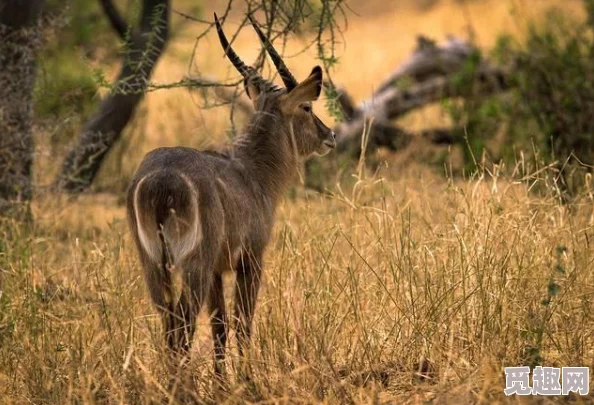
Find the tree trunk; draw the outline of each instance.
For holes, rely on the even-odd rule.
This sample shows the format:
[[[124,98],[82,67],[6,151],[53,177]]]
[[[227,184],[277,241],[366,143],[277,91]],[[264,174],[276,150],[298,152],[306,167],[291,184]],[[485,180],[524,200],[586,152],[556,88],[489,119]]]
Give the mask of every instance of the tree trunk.
[[[165,47],[168,37],[170,0],[144,0],[138,29],[133,31],[127,28],[126,24],[120,16],[110,0],[101,0],[102,6],[114,29],[127,43],[123,65],[117,80],[110,94],[101,104],[98,111],[85,125],[77,145],[69,152],[55,181],[55,187],[70,193],[79,193],[88,188],[97,174],[106,155],[120,137],[122,132],[132,117],[139,103],[142,99],[154,67]]]
[[[0,216],[21,218],[29,216],[29,204],[32,194],[32,167],[34,148],[32,134],[32,107],[36,68],[35,57],[40,40],[38,22],[43,0],[0,0]]]

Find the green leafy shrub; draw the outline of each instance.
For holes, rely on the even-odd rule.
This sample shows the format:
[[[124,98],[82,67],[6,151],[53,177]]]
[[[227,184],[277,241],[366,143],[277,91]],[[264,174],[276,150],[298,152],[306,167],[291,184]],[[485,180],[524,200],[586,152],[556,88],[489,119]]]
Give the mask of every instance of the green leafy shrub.
[[[98,90],[98,86],[94,79],[93,73],[87,62],[73,51],[64,51],[44,60],[40,67],[35,91],[36,111],[39,117],[53,117],[60,118],[75,114],[85,114],[94,104],[94,97]]]
[[[562,191],[573,194],[581,189],[585,173],[594,163],[594,73],[594,0],[583,0],[588,17],[582,22],[558,9],[551,9],[543,21],[529,23],[523,39],[514,39],[507,35],[501,35],[492,56],[497,63],[513,68],[509,82],[513,84],[513,91],[487,98],[469,98],[454,105],[449,111],[455,123],[462,123],[465,130],[466,167],[469,167],[469,152],[478,153],[484,146],[484,139],[499,130],[505,132],[498,157],[514,162],[518,150],[530,153],[536,151],[545,164],[556,165],[560,173],[559,186]],[[468,63],[472,69],[472,60]]]
[[[45,16],[48,38],[41,52],[35,92],[35,110],[38,118],[63,120],[75,116],[83,119],[93,108],[98,98],[96,96],[99,86],[95,79],[96,74],[91,67],[91,62],[97,59],[99,49],[104,54],[116,56],[115,51],[118,41],[109,28],[107,20],[99,6],[99,2],[92,0],[82,0],[67,3],[55,0],[51,0],[46,3]]]
[[[527,128],[537,131],[535,138],[538,142],[539,148],[547,154],[551,162],[558,161],[559,168],[563,168],[562,177],[566,190],[572,192],[580,188],[583,170],[594,163],[594,90],[594,28],[592,15],[584,22],[578,22],[557,10],[551,10],[543,24],[530,26],[527,37],[524,44],[514,44],[510,41],[503,42],[499,53],[504,61],[513,62],[516,67],[515,79],[517,84],[515,103],[517,117],[520,125],[510,121],[509,130],[514,139],[521,137],[517,132]],[[594,0],[583,0],[589,13],[594,11]]]
[[[463,93],[469,95],[463,99],[445,100],[442,105],[450,115],[454,127],[453,139],[458,140],[462,147],[464,163],[464,169],[467,174],[477,171],[477,166],[480,162],[482,153],[486,146],[486,142],[494,136],[501,124],[501,99],[481,94],[478,88],[477,73],[483,59],[481,52],[477,50],[469,56],[461,70],[453,76],[453,84]]]
[[[100,3],[94,0],[79,0],[75,2],[66,2],[55,0],[48,0],[45,5],[44,16],[45,39],[38,61],[37,77],[34,95],[36,120],[51,129],[50,144],[54,152],[71,141],[89,116],[94,111],[99,100],[98,91],[101,85],[97,79],[99,71],[93,68],[93,64],[104,66],[105,62],[118,57],[117,49],[119,41],[113,33],[106,17],[100,7]]]

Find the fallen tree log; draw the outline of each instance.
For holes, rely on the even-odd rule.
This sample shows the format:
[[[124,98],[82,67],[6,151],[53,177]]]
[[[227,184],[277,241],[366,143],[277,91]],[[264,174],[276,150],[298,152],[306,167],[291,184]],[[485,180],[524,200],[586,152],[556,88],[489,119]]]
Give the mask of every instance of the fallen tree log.
[[[375,93],[378,94],[383,92],[397,84],[399,80],[404,79],[419,83],[434,77],[448,75],[460,71],[472,55],[477,53],[478,49],[465,40],[455,37],[448,37],[444,43],[438,45],[434,41],[423,36],[417,36],[417,47],[409,59],[404,62],[389,76],[379,85]]]
[[[349,151],[355,155],[359,155],[362,131],[370,124],[368,148],[391,145],[391,150],[396,145],[407,145],[402,140],[403,130],[391,123],[396,119],[414,110],[444,99],[494,94],[510,88],[509,73],[506,69],[493,66],[488,60],[481,60],[471,74],[460,78],[460,72],[474,55],[478,55],[478,50],[466,42],[455,38],[450,38],[445,44],[438,46],[420,36],[418,46],[412,57],[380,84],[379,89],[368,99],[356,105],[345,89],[338,89],[337,100],[343,112],[344,120],[336,125],[339,152],[344,153]],[[438,132],[441,136],[428,137],[440,143],[446,139],[442,130]],[[402,80],[413,84],[401,85]]]
[[[374,138],[384,138],[391,135],[386,133],[387,128],[395,127],[392,121],[414,110],[447,98],[462,97],[493,94],[510,88],[506,78],[506,73],[500,69],[478,70],[474,87],[460,86],[455,78],[447,77],[436,77],[415,85],[408,89],[391,88],[378,95],[376,99],[365,102],[353,109],[353,117],[337,124],[335,130],[337,134],[339,152],[350,150],[357,151],[360,143],[360,137],[365,126],[371,123],[370,134],[370,142],[374,145]]]

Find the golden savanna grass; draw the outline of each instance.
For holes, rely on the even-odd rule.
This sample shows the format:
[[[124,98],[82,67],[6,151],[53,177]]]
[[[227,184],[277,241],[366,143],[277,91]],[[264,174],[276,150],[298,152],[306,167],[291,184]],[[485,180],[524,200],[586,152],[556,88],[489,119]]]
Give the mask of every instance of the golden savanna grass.
[[[359,170],[347,184],[330,184],[327,196],[296,188],[280,206],[275,231],[265,262],[265,276],[255,320],[255,333],[249,358],[253,376],[251,383],[237,378],[235,341],[231,336],[228,385],[224,391],[213,385],[210,327],[204,314],[187,372],[195,401],[209,403],[441,404],[563,402],[561,397],[505,397],[503,367],[530,364],[539,355],[547,366],[592,366],[594,355],[594,247],[590,246],[594,230],[593,194],[587,193],[565,206],[557,198],[553,172],[521,159],[515,168],[488,167],[472,179],[454,178],[420,164],[408,163],[415,157],[408,154],[405,165],[399,157],[391,158],[376,171]],[[174,403],[169,394],[160,322],[145,291],[140,267],[125,223],[120,194],[101,193],[66,202],[41,194],[34,205],[36,223],[29,230],[10,222],[3,225],[0,249],[0,404],[133,404]],[[557,3],[581,15],[577,3],[504,1],[442,2],[427,11],[408,5],[389,6],[377,1],[352,5],[362,16],[351,18],[335,79],[362,100],[382,78],[411,52],[417,32],[442,39],[446,33],[463,34],[470,21],[482,46],[490,47],[500,29],[520,33],[517,23]],[[224,142],[229,117],[224,109],[199,110],[195,96],[183,89],[150,93],[145,104],[143,129],[130,132],[122,151],[126,158],[116,177],[113,157],[100,180],[103,185],[118,184],[132,172],[145,152],[159,145],[195,145]],[[154,76],[157,82],[177,81],[186,73],[193,40],[193,25],[189,23],[172,43]],[[200,45],[195,63],[204,72],[223,77],[228,68],[213,36]],[[259,52],[255,36],[248,32],[240,36],[236,46],[247,61]],[[313,53],[287,61],[300,78],[315,64]],[[410,126],[440,119],[440,114],[429,110],[410,119]],[[37,166],[39,183],[44,183],[53,163],[45,156]],[[570,397],[578,403],[592,403],[591,397]],[[228,302],[233,275],[226,277]],[[508,14],[513,5],[518,14]],[[288,46],[298,50],[298,41]]]

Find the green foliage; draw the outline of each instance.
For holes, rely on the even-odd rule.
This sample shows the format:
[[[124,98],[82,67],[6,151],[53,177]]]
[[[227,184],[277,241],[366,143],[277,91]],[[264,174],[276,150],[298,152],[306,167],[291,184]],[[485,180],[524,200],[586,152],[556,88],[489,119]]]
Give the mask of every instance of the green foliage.
[[[97,93],[98,87],[88,63],[75,52],[71,50],[65,50],[51,57],[44,59],[40,67],[35,91],[36,113],[41,117],[51,117],[60,118],[70,116],[74,114],[83,115],[87,113],[94,104],[94,97]]]
[[[555,301],[562,291],[560,283],[566,274],[564,263],[565,258],[568,248],[562,245],[558,245],[555,250],[555,264],[551,270],[546,288],[546,297],[542,299],[538,308],[529,310],[528,315],[528,322],[529,328],[525,331],[524,335],[531,343],[526,347],[524,352],[526,364],[532,367],[543,364],[544,360],[543,355],[543,346],[546,335],[549,331],[550,326],[550,322],[554,314],[555,306]]]
[[[38,78],[35,91],[35,111],[40,119],[68,120],[74,116],[76,120],[83,119],[92,111],[98,99],[96,96],[99,86],[96,79],[97,73],[90,66],[91,62],[96,59],[99,49],[108,55],[113,54],[118,42],[111,30],[98,2],[94,0],[81,0],[74,2],[64,2],[56,0],[48,0],[45,10],[47,25],[47,40],[44,45],[39,60]]]
[[[502,158],[513,161],[517,150],[531,151],[535,146],[547,163],[557,163],[562,172],[562,190],[572,193],[578,191],[582,184],[584,165],[592,165],[594,161],[594,63],[594,0],[583,0],[589,17],[584,21],[577,21],[560,10],[552,9],[543,21],[529,23],[524,39],[516,40],[507,35],[501,35],[492,56],[499,64],[514,68],[510,81],[514,87],[513,92],[485,99],[470,98],[456,105],[449,111],[455,123],[462,124],[466,131],[469,152],[480,153],[485,144],[481,142],[499,130],[504,131],[505,137],[500,153]],[[460,83],[473,83],[469,76],[476,66],[472,60],[460,75]],[[467,167],[473,162],[466,160]]]
[[[96,46],[99,33],[106,28],[107,24],[103,15],[99,7],[99,2],[91,0],[80,0],[65,6],[64,1],[54,0],[49,0],[46,5],[46,13],[58,23],[56,36],[59,41],[63,41],[61,45],[85,46],[90,51]],[[50,51],[57,51],[58,46],[47,44]]]
[[[455,138],[463,140],[462,148],[464,161],[464,168],[466,173],[472,173],[476,171],[482,153],[485,147],[485,142],[494,135],[499,126],[500,111],[501,107],[498,99],[479,95],[475,88],[477,82],[476,75],[482,60],[482,54],[478,51],[471,54],[460,71],[453,76],[452,82],[461,92],[470,96],[462,100],[450,100],[444,101],[443,105],[453,121],[455,131],[460,132],[454,134]]]
[[[594,139],[594,103],[594,68],[592,30],[593,26],[586,24],[579,24],[557,11],[551,11],[543,26],[531,26],[525,44],[507,53],[515,57],[518,70],[517,76],[518,90],[518,105],[522,118],[535,121],[540,134],[539,138],[541,149],[550,152],[551,158],[563,162],[573,153],[583,163],[593,163]],[[586,4],[594,2],[587,0]]]
[[[338,101],[339,94],[335,86],[331,83],[324,88],[324,92],[326,99],[325,105],[328,112],[337,122],[342,121],[344,118],[342,109]]]

